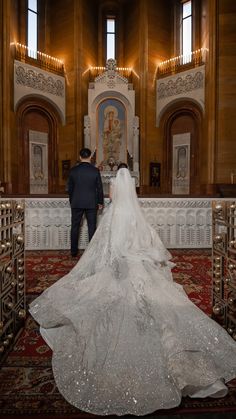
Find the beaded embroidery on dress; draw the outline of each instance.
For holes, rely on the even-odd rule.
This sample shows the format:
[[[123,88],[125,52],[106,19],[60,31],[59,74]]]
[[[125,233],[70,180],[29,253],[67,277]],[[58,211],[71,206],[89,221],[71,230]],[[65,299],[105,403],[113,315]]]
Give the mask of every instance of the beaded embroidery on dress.
[[[223,384],[236,376],[236,344],[223,328],[207,316],[190,301],[180,285],[172,282],[170,254],[165,248],[156,232],[146,221],[139,206],[133,182],[128,170],[123,168],[118,171],[113,186],[112,202],[105,212],[93,238],[78,263],[71,272],[49,288],[30,305],[30,312],[39,324],[42,335],[53,350],[52,366],[55,380],[59,390],[66,400],[79,409],[99,415],[144,415],[160,409],[172,408],[180,404],[182,396],[201,397],[223,397],[227,392],[227,387]]]

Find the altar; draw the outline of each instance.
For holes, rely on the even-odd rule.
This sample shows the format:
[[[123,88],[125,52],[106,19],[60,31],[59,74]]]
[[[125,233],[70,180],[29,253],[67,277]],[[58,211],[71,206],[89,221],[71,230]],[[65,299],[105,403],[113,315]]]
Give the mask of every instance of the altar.
[[[93,161],[100,170],[105,194],[108,194],[110,179],[115,176],[119,163],[123,162],[127,164],[132,176],[135,181],[135,185],[139,187],[139,119],[135,114],[135,93],[132,84],[128,82],[128,79],[120,75],[116,68],[116,61],[110,58],[107,62],[106,69],[102,74],[95,78],[94,82],[89,83],[88,96],[88,115],[84,115],[84,145],[92,150],[93,154]]]
[[[103,190],[105,195],[109,195],[110,184],[112,179],[116,177],[116,170],[112,171],[101,171],[101,175],[103,187]],[[130,173],[136,187],[140,186],[139,185],[139,174],[138,172],[130,171]]]

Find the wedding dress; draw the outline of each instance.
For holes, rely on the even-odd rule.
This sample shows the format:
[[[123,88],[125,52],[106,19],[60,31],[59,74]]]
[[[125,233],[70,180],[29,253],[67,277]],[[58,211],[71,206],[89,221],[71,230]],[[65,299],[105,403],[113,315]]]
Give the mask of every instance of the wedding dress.
[[[59,390],[66,400],[81,410],[100,415],[144,415],[159,409],[172,408],[180,404],[182,396],[201,397],[223,397],[228,391],[224,383],[236,377],[236,344],[223,328],[207,316],[190,301],[180,285],[173,282],[171,272],[173,265],[170,261],[171,255],[165,248],[154,229],[147,223],[139,206],[132,179],[127,169],[122,168],[118,172],[113,185],[112,201],[104,215],[90,244],[77,264],[70,273],[49,288],[30,305],[30,312],[40,325],[42,335],[53,351],[52,365],[55,380]]]

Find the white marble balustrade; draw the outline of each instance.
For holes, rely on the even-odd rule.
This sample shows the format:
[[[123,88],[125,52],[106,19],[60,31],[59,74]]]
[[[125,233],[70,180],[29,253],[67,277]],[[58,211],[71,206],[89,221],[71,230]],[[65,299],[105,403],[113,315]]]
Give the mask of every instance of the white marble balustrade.
[[[139,198],[140,204],[149,222],[156,230],[167,248],[210,248],[212,244],[212,225],[211,204],[214,199],[207,198]],[[25,198],[25,249],[30,250],[65,249],[70,249],[70,223],[71,213],[68,198]],[[79,249],[85,248],[88,242],[88,238],[86,221],[84,220],[80,233],[79,242]],[[109,205],[109,199],[106,199],[105,206]],[[102,216],[102,213],[98,215],[98,223]]]

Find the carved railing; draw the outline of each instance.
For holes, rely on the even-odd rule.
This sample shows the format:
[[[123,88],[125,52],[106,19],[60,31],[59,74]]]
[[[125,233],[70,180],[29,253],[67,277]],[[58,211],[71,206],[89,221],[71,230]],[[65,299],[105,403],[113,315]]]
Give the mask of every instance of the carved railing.
[[[140,197],[139,202],[145,216],[148,221],[158,233],[165,246],[168,248],[212,248],[212,202],[216,202],[214,198],[146,198]],[[43,198],[24,198],[25,208],[25,246],[26,250],[70,249],[70,243],[71,211],[68,198],[55,197]],[[86,220],[83,220],[80,231],[79,242],[79,248],[84,249],[88,243],[88,236]],[[232,201],[228,198],[225,198],[221,201],[226,205]],[[110,200],[105,197],[105,206],[109,206]],[[103,214],[100,212],[98,214],[98,224]],[[2,198],[3,202],[7,202],[7,198]],[[214,229],[213,236],[216,234]],[[236,246],[234,251],[236,254]]]
[[[0,362],[4,359],[6,355],[12,347],[16,337],[23,325],[23,321],[26,315],[25,288],[24,263],[24,204],[21,202],[4,200],[0,200]]]
[[[17,44],[14,44],[15,50],[15,59],[32,65],[43,69],[47,71],[62,75],[64,75],[64,65],[62,61],[56,58],[44,53],[37,51],[32,51],[28,49],[28,47],[19,43],[15,43]]]
[[[227,331],[236,341],[236,201],[215,201],[213,204],[213,248],[212,252],[213,266],[213,313],[214,317]]]
[[[180,55],[169,59],[162,62],[158,65],[157,72],[157,78],[165,77],[165,76],[173,74],[193,68],[200,66],[205,63],[206,53],[206,49],[202,48],[192,52],[188,55]]]
[[[211,199],[193,199],[143,198],[139,198],[140,205],[148,221],[158,233],[165,246],[169,248],[211,248],[212,244],[211,226],[212,222],[211,217]],[[26,214],[26,250],[70,249],[70,236],[71,212],[68,198],[25,198]],[[84,249],[88,243],[88,235],[86,221],[85,219],[81,226],[79,240],[79,248]],[[98,223],[99,223],[103,213],[98,213]],[[109,205],[109,199],[105,199],[105,206]]]

